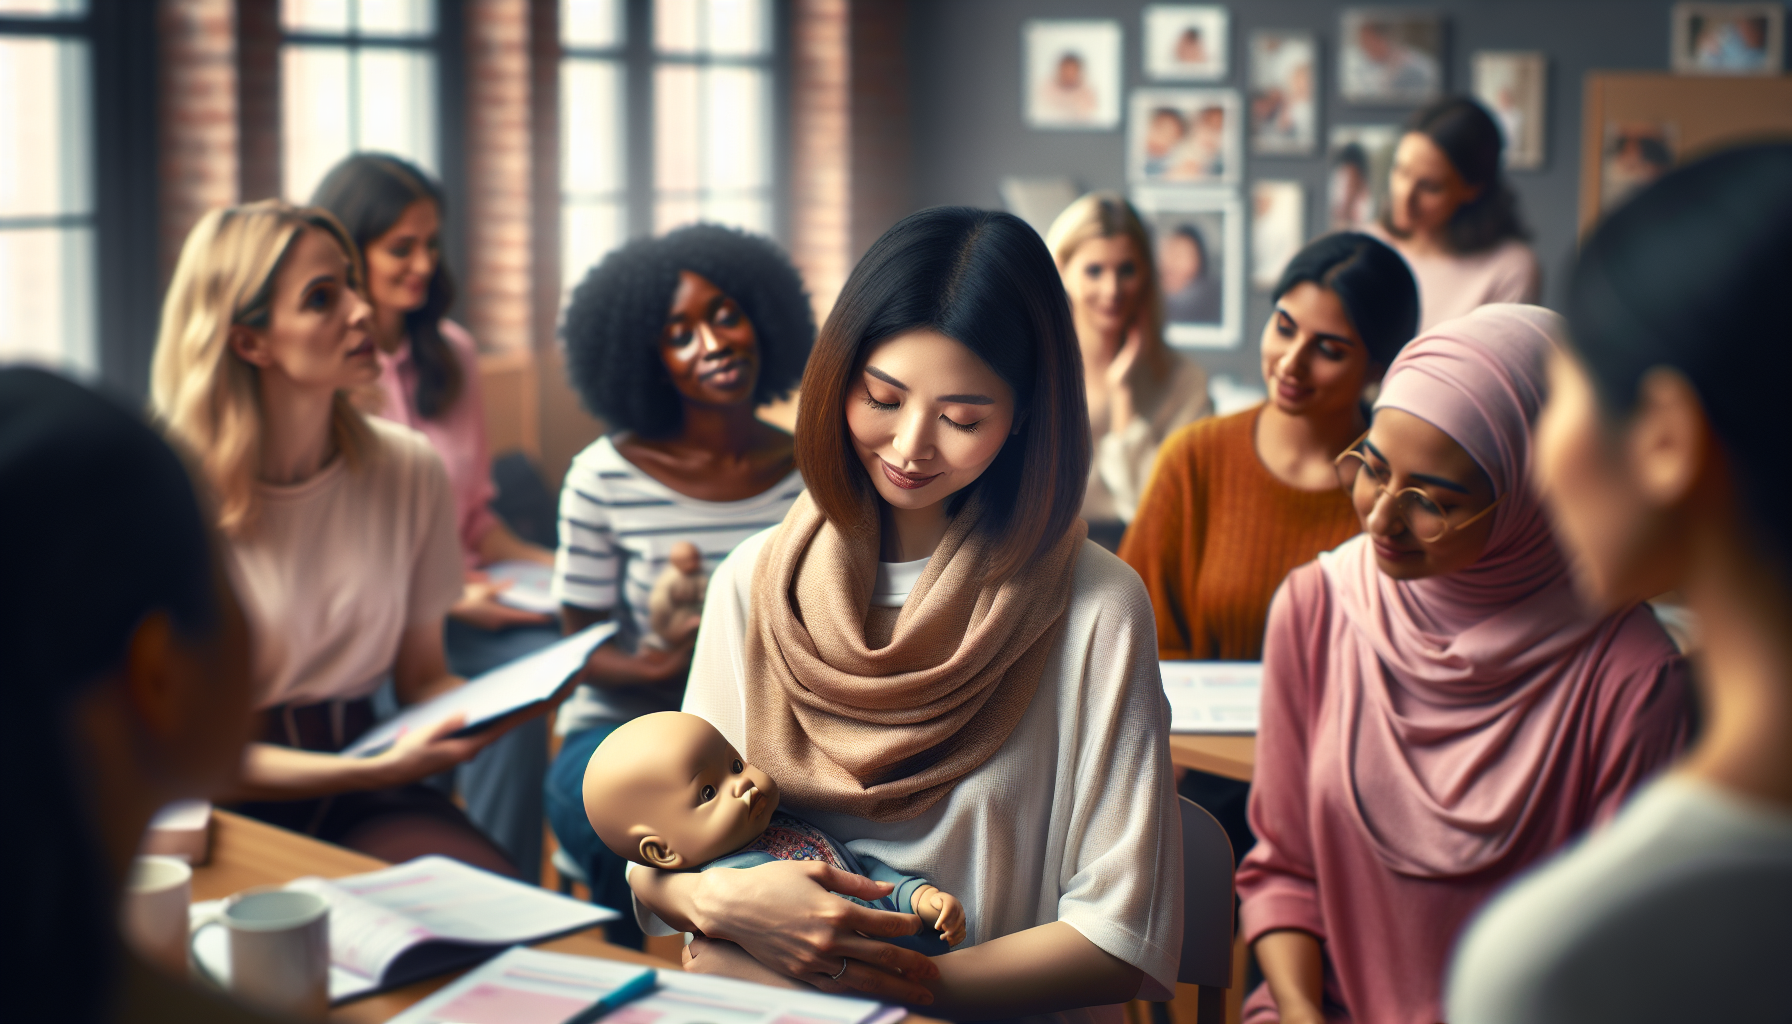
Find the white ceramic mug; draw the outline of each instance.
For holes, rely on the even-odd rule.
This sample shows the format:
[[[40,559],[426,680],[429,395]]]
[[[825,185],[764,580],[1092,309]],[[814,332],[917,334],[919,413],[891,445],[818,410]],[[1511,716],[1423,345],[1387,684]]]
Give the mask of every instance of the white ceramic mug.
[[[226,927],[229,947],[229,978],[221,980],[211,975],[197,956],[193,962],[210,980],[246,1000],[266,1008],[312,1018],[323,1018],[329,1010],[329,960],[328,901],[313,893],[276,889],[252,890],[229,897],[215,914],[193,922],[192,937],[210,925]]]
[[[126,938],[142,957],[178,977],[186,975],[188,927],[188,907],[191,902],[191,867],[183,860],[172,856],[151,855],[134,858],[126,885],[122,910],[122,927]]]

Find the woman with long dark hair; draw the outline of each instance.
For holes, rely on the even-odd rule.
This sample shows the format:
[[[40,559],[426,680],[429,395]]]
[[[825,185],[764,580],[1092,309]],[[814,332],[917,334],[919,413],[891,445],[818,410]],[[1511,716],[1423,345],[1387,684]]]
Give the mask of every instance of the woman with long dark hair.
[[[1541,288],[1539,265],[1518,212],[1517,199],[1502,171],[1503,136],[1497,123],[1475,99],[1451,96],[1415,113],[1395,151],[1382,218],[1371,230],[1405,256],[1417,280],[1421,301],[1420,330],[1463,315],[1482,305],[1501,302],[1530,303],[1538,300]]]
[[[69,381],[37,369],[0,369],[0,529],[34,540],[9,554],[9,571],[31,584],[0,590],[0,645],[6,660],[0,675],[0,769],[8,783],[6,843],[0,844],[0,864],[11,881],[7,926],[14,936],[0,962],[8,1021],[249,1021],[261,1018],[154,969],[118,940],[119,902],[129,867],[153,814],[170,800],[220,797],[237,776],[250,729],[249,643],[243,616],[185,469],[170,448],[137,416]],[[118,514],[121,496],[128,496],[129,515]]]
[[[1652,1024],[1693,1020],[1768,1021],[1786,1018],[1785,969],[1792,959],[1792,515],[1784,391],[1792,360],[1783,304],[1772,299],[1792,278],[1792,144],[1745,147],[1680,169],[1648,188],[1605,221],[1583,247],[1570,292],[1571,339],[1551,360],[1549,402],[1536,429],[1537,478],[1584,595],[1601,608],[1621,607],[1676,589],[1699,617],[1703,636],[1697,673],[1704,724],[1685,758],[1634,796],[1606,828],[1502,894],[1466,934],[1450,978],[1448,1020],[1462,1024]]]
[[[920,919],[845,903],[832,892],[877,897],[876,884],[820,862],[786,861],[738,872],[678,873],[635,867],[629,878],[642,905],[668,925],[699,932],[690,967],[763,978],[797,978],[832,992],[856,990],[925,1005],[954,1020],[1038,1016],[1070,1021],[1118,1021],[1121,1003],[1138,995],[1169,998],[1180,940],[1180,838],[1150,608],[1135,574],[1086,538],[1080,515],[1091,455],[1077,336],[1056,265],[1036,232],[1010,214],[942,207],[908,216],[872,245],[843,288],[806,369],[795,443],[809,489],[778,526],[746,540],[714,572],[684,709],[707,719],[778,783],[789,807],[822,830],[902,870],[922,869],[967,906],[967,946],[931,959],[871,937],[915,932]]]
[[[520,560],[552,565],[552,552],[518,538],[487,506],[494,495],[476,343],[463,327],[446,316],[456,292],[441,251],[441,228],[447,211],[439,185],[417,166],[387,154],[356,154],[337,164],[317,187],[311,204],[334,213],[362,253],[381,371],[370,411],[422,432],[442,459],[453,491],[457,529],[466,576],[461,596],[449,610],[443,642],[452,671],[470,678],[555,641],[560,631],[549,617],[508,607],[496,599],[501,590],[482,569],[499,561]],[[535,878],[541,859],[543,809],[540,784],[547,767],[546,718],[523,724],[455,773],[470,817],[502,847],[525,878]]]

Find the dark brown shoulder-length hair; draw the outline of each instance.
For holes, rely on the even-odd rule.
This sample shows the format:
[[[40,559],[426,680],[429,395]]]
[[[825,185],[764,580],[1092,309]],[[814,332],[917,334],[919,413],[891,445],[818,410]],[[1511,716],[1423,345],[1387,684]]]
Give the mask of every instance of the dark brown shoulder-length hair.
[[[980,529],[995,539],[989,576],[1003,579],[1058,542],[1080,514],[1093,453],[1080,356],[1067,299],[1055,263],[1036,230],[1010,214],[962,207],[939,207],[910,215],[881,236],[854,268],[819,335],[804,374],[795,440],[798,461],[812,498],[828,521],[849,532],[878,530],[874,488],[853,449],[844,413],[871,347],[882,340],[914,330],[931,329],[959,341],[983,359],[1014,391],[1018,429],[979,479],[951,499],[953,513],[975,492],[984,508]]]

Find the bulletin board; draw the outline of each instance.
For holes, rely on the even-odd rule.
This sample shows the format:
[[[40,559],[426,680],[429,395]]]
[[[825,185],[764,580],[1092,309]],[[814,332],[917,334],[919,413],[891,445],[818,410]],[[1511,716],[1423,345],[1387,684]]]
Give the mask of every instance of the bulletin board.
[[[1635,72],[1591,72],[1586,79],[1578,227],[1583,238],[1600,216],[1613,125],[1660,125],[1671,129],[1673,163],[1680,163],[1732,143],[1771,137],[1792,138],[1792,76],[1764,77],[1717,77]]]

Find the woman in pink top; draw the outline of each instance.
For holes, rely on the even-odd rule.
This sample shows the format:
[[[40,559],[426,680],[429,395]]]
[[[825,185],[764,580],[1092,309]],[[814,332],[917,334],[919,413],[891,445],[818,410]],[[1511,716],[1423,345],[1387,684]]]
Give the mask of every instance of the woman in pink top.
[[[1443,1019],[1442,976],[1456,934],[1479,905],[1503,883],[1608,814],[1680,749],[1686,732],[1687,672],[1666,634],[1642,605],[1603,618],[1584,610],[1528,480],[1529,431],[1542,403],[1545,361],[1562,321],[1535,306],[1493,305],[1420,335],[1390,366],[1369,433],[1339,457],[1341,483],[1351,495],[1366,532],[1291,573],[1272,605],[1266,636],[1264,695],[1249,820],[1259,840],[1238,872],[1242,927],[1267,980],[1247,1001],[1246,1021],[1432,1024]]]
[[[1480,104],[1467,97],[1448,98],[1416,113],[1398,145],[1389,177],[1389,198],[1379,222],[1368,230],[1405,256],[1417,280],[1421,298],[1421,331],[1490,303],[1529,303],[1537,301],[1541,288],[1539,267],[1519,217],[1516,197],[1501,172],[1502,136],[1499,126]]]
[[[440,187],[416,166],[386,154],[356,154],[337,164],[321,183],[311,201],[340,219],[364,255],[380,369],[377,387],[364,396],[371,412],[422,432],[445,464],[453,495],[455,520],[465,578],[460,596],[450,609],[443,636],[451,669],[463,677],[475,676],[557,640],[561,632],[553,617],[512,608],[497,600],[505,584],[494,583],[483,569],[501,561],[522,561],[552,567],[553,552],[518,538],[487,506],[494,496],[476,344],[467,330],[444,316],[454,299],[453,283],[441,258],[440,231],[445,208]],[[538,877],[544,812],[540,785],[547,768],[545,717],[525,724],[457,771],[457,781],[471,818],[503,848],[527,879]]]

